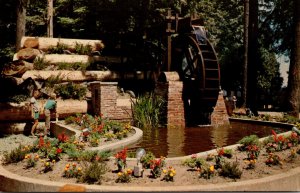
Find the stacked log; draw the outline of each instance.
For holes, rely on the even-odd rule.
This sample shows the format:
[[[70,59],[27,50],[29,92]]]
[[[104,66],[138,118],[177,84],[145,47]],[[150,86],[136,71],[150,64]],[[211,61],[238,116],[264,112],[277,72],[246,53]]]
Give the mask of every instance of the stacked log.
[[[70,51],[74,51],[76,44],[88,45],[92,47],[92,51],[99,51],[103,49],[104,45],[102,41],[100,40],[80,39],[57,38],[37,37],[28,37],[26,36],[21,39],[21,47],[30,48],[38,48],[39,50],[46,51],[50,48],[55,47],[59,44],[67,45],[70,50]]]
[[[35,80],[45,80],[49,78],[50,77],[58,77],[64,82],[75,82],[96,81],[116,81],[124,78],[129,79],[140,79],[142,80],[150,77],[152,72],[148,71],[144,73],[139,73],[133,72],[121,73],[113,71],[77,71],[61,70],[49,71],[35,70],[31,70],[26,72],[22,75],[22,79],[26,80],[27,78],[31,78]]]
[[[30,105],[28,101],[19,104],[11,103],[0,103],[0,122],[13,121],[32,121],[31,114],[31,109]],[[57,100],[57,111],[59,115],[59,118],[62,119],[68,116],[73,115],[76,113],[87,113],[88,111],[88,102],[85,100],[77,100],[70,99],[66,100]],[[44,112],[42,107],[43,107],[46,101],[47,100],[38,100],[39,105],[41,108],[40,115],[40,119],[43,120],[44,118]]]

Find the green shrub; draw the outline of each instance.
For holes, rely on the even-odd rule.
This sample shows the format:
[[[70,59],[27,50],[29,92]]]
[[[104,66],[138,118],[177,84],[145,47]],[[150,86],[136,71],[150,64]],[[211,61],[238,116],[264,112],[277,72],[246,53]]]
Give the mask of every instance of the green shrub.
[[[59,71],[60,70],[78,70],[85,71],[88,67],[91,64],[87,63],[77,62],[73,63],[59,62],[61,63],[57,63],[56,65]]]
[[[20,94],[18,95],[11,96],[8,98],[8,102],[16,103],[20,104],[20,103],[25,101],[30,97],[28,95]]]
[[[56,46],[52,46],[48,48],[47,53],[48,54],[63,54],[64,52],[64,50],[68,50],[69,48],[69,46],[65,44],[61,43],[58,42]]]
[[[96,157],[98,153],[97,149],[96,151],[83,151],[80,157],[81,162],[82,161],[86,161],[90,162],[95,160],[95,156]]]
[[[232,149],[224,149],[224,156],[228,158],[231,158],[233,153]]]
[[[47,62],[44,57],[37,57],[34,61],[33,63],[35,71],[36,70],[42,70],[46,69],[49,65],[50,64],[48,60]]]
[[[114,181],[117,183],[129,183],[131,180],[132,173],[133,173],[131,169],[128,169],[123,172],[119,172],[118,174],[118,178]]]
[[[221,168],[220,175],[226,177],[228,177],[234,179],[239,179],[241,177],[242,173],[241,168],[240,170],[239,165],[237,161],[231,162],[233,163],[229,162],[226,161],[222,163]]]
[[[60,73],[56,76],[52,75],[48,77],[45,81],[45,87],[50,88],[52,88],[57,84],[61,83],[63,79],[63,77],[61,77],[61,73]]]
[[[91,163],[83,162],[83,170],[82,174],[78,180],[79,182],[91,184],[101,184],[102,178],[103,180],[103,176],[107,171],[107,165],[103,162],[93,162]]]
[[[260,146],[260,144],[259,139],[257,135],[248,135],[250,136],[246,136],[242,138],[242,139],[238,141],[238,143],[243,145],[240,147],[238,148],[241,150],[246,150],[245,148],[249,145],[255,145]]]
[[[84,45],[76,42],[75,49],[75,53],[76,53],[80,55],[90,55],[92,50],[92,46],[90,45]]]
[[[141,158],[140,162],[141,162],[143,167],[147,169],[149,169],[151,165],[151,160],[154,160],[155,158],[154,154],[152,152],[148,152]]]
[[[95,161],[101,161],[99,162],[104,161],[108,161],[110,156],[112,156],[112,152],[110,151],[101,151],[103,152],[98,152],[95,159],[97,160]]]
[[[200,173],[199,177],[202,178],[209,179],[214,176],[215,176],[216,172],[216,171],[213,165],[204,164],[201,170],[200,169]]]
[[[74,118],[75,120],[75,116],[70,116],[66,117],[64,121],[65,121],[65,124],[73,124],[75,122]]]
[[[19,145],[18,147],[12,150],[8,153],[9,152],[4,152],[3,157],[3,161],[5,164],[16,163],[22,161],[25,157],[26,154],[30,152],[30,150],[25,148],[24,147],[23,145]]]
[[[69,82],[69,83],[57,86],[59,85],[56,85],[55,88],[55,93],[56,93],[64,99],[76,99],[80,100],[84,98],[86,94],[87,90],[87,88],[79,84],[74,84],[76,83]]]
[[[162,111],[165,103],[163,99],[162,98],[151,93],[149,94],[145,94],[147,95],[137,97],[136,101],[132,101],[133,105],[132,112],[133,110],[133,115],[134,125],[140,128],[154,128],[159,126],[160,122],[164,119]]]
[[[204,159],[199,157],[193,156],[193,157],[185,159],[183,163],[183,165],[185,165],[193,169],[196,168],[200,168],[200,170],[205,163],[206,163]]]

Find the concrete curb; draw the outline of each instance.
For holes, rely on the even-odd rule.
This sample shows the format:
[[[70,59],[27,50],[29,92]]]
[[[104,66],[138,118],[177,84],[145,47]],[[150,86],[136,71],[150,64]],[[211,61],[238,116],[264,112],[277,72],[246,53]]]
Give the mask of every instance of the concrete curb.
[[[247,180],[243,181],[218,184],[199,185],[179,186],[170,185],[166,186],[117,186],[97,185],[75,184],[72,185],[80,185],[86,188],[87,191],[98,192],[175,192],[198,191],[300,191],[300,167],[296,167],[285,173],[270,176],[258,179]],[[1,164],[0,167],[0,187],[1,191],[18,192],[56,192],[67,183],[56,182],[31,178],[18,175],[5,170]],[[142,132],[139,128],[134,128],[137,134],[116,143],[95,148],[98,150],[116,149],[137,141],[142,137]],[[191,156],[187,156],[172,158],[167,158],[168,161],[173,161],[183,160]],[[216,149],[199,153],[196,155],[202,156],[211,153],[215,153]],[[230,150],[236,148],[239,144],[223,147]],[[281,135],[289,134],[290,131],[280,134]],[[133,158],[129,158],[129,160],[136,160]],[[263,140],[266,138],[262,138],[259,140]]]
[[[119,186],[96,185],[74,184],[72,185],[80,185],[85,187],[87,191],[106,192],[168,192],[203,191],[296,191],[300,190],[300,167],[292,169],[288,172],[267,177],[263,178],[243,181],[237,182],[231,182],[220,184],[197,185],[181,186],[176,186],[172,185],[166,186]],[[65,185],[67,183],[49,181],[30,178],[17,175],[6,170],[0,164],[0,183],[1,191],[14,192],[57,192],[59,188]]]

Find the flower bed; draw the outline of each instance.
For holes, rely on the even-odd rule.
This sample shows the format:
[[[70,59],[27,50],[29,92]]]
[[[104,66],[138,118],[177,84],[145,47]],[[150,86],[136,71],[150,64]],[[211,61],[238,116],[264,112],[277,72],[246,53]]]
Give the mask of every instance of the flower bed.
[[[3,167],[7,170],[22,176],[32,178],[36,177],[48,181],[57,181],[65,183],[94,184],[98,184],[101,186],[119,186],[124,187],[141,186],[145,187],[170,186],[179,186],[183,185],[188,186],[216,184],[220,184],[258,179],[270,176],[282,174],[300,166],[299,152],[299,136],[294,132],[289,132],[284,135],[280,135],[273,132],[272,136],[268,137],[263,140],[258,140],[254,137],[249,137],[245,139],[241,140],[241,144],[232,149],[225,147],[219,148],[206,154],[188,156],[180,159],[155,158],[148,152],[142,161],[144,168],[143,177],[134,177],[132,174],[137,163],[135,159],[128,158],[126,148],[118,152],[106,152],[86,151],[70,154],[67,149],[75,142],[70,139],[66,140],[64,135],[53,141],[40,139],[33,146],[21,147],[13,153],[11,157],[17,158],[13,163],[5,164]],[[50,144],[54,144],[57,139],[59,144],[57,149],[51,148],[45,157],[45,149]],[[121,167],[117,167],[120,160],[122,161]],[[75,143],[77,150],[81,146]]]

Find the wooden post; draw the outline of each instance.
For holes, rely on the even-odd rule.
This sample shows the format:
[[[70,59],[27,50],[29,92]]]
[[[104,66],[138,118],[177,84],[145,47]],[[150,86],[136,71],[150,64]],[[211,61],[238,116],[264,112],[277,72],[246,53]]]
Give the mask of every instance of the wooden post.
[[[172,27],[171,13],[171,9],[168,9],[166,20],[167,20],[167,27],[166,31],[167,35],[167,71],[170,71],[171,69],[171,35],[172,31],[171,27]]]
[[[53,0],[48,0],[48,5],[47,20],[47,36],[52,38],[53,36]]]

